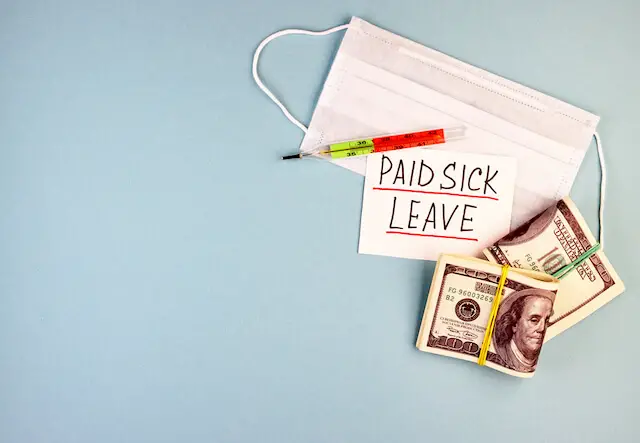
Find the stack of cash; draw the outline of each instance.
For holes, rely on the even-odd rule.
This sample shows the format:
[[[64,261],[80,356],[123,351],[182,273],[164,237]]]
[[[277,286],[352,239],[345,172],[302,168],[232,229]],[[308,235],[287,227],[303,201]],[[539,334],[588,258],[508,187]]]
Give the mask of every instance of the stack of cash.
[[[590,231],[584,219],[570,198],[566,197],[484,251],[485,255],[490,261],[519,268],[537,270],[552,274],[563,266],[572,262],[596,244],[596,240]],[[549,322],[547,340],[559,334],[586,317],[623,292],[626,288],[601,249],[562,279],[558,298],[554,305],[554,312]]]
[[[502,270],[502,266],[475,258],[453,255],[442,255],[438,261],[432,282],[417,342],[418,349],[424,351],[474,362],[478,361],[488,324],[489,318]],[[509,269],[505,283],[486,360],[486,366],[511,375],[522,377],[531,377],[536,368],[539,355],[560,283],[556,278],[539,271]]]
[[[532,377],[536,368],[542,344],[586,317],[624,291],[624,285],[601,249],[559,280],[552,276],[559,269],[571,263],[595,245],[596,241],[583,218],[571,200],[567,197],[483,251],[489,261],[454,255],[442,255],[438,261],[432,282],[416,346],[423,351],[477,362],[489,323],[489,318],[502,270],[502,264],[510,266],[495,319],[485,365],[513,376]]]

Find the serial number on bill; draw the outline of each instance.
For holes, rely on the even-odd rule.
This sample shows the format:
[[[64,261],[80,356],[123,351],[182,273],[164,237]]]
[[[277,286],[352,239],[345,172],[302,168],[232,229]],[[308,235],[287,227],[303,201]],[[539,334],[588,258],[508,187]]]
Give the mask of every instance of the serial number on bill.
[[[458,288],[453,287],[449,287],[448,291],[446,295],[446,300],[455,301],[455,298],[453,294],[464,297],[467,297],[479,300],[485,300],[489,302],[493,302],[493,296],[469,290],[465,290]]]

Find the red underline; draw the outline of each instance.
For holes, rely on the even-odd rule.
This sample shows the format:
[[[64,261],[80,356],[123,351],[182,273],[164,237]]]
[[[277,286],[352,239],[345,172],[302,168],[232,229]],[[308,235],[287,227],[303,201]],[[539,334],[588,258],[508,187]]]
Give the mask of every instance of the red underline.
[[[386,231],[387,234],[397,234],[413,236],[430,237],[436,238],[451,239],[461,240],[474,241],[478,242],[478,239],[476,238],[459,237],[453,236],[445,236],[429,234],[425,234],[405,232],[391,231]]]
[[[374,187],[373,190],[392,191],[408,192],[417,193],[439,195],[446,195],[464,197],[474,198],[489,199],[497,201],[499,200],[498,198],[489,196],[483,196],[464,194],[443,192],[415,190],[411,189],[392,188]]]

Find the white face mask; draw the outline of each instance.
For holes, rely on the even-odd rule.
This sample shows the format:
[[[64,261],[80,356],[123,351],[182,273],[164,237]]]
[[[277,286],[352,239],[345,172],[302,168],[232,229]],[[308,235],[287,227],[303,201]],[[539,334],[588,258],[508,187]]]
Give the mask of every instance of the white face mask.
[[[517,175],[512,216],[512,230],[568,194],[596,129],[600,117],[576,107],[443,54],[354,17],[349,24],[319,32],[296,30],[281,31],[265,39],[256,50],[253,63],[254,78],[262,90],[274,100],[289,119],[306,133],[300,151],[308,152],[320,146],[340,141],[457,125],[464,125],[467,129],[465,139],[447,144],[443,149],[465,152],[511,156],[517,159]],[[259,54],[266,44],[281,35],[294,34],[325,35],[347,29],[323,88],[308,129],[291,115],[259,79],[257,69]],[[332,161],[363,176],[366,168],[366,156]],[[602,222],[605,177],[603,168],[600,216]],[[601,151],[598,143],[601,165],[604,166]]]

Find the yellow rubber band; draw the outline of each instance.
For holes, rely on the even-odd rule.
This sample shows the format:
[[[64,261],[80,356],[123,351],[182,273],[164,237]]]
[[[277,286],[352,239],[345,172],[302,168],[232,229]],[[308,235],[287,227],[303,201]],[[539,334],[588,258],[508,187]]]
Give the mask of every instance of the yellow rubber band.
[[[492,336],[503,290],[507,277],[510,266],[505,264],[502,268],[502,272],[494,298],[490,315],[482,345],[478,361],[478,365],[485,365],[487,355],[491,341]]]

